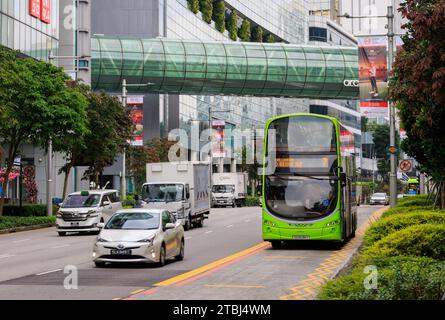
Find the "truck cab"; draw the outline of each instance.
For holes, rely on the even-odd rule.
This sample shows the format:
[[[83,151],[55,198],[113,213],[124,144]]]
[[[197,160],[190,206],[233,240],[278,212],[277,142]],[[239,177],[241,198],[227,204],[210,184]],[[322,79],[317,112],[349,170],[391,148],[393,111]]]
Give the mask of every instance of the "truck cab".
[[[245,205],[246,190],[247,184],[247,175],[243,173],[213,173],[212,198],[212,207],[225,206],[240,207]]]

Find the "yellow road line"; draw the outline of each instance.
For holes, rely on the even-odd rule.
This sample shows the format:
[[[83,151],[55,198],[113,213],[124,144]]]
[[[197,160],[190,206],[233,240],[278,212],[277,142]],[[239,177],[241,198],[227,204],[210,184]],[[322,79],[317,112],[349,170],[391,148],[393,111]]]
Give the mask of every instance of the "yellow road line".
[[[265,286],[259,285],[239,285],[221,284],[206,284],[205,287],[225,288],[266,288]]]
[[[135,294],[139,293],[143,291],[145,291],[145,289],[140,289],[130,292],[130,294]]]
[[[154,284],[154,286],[169,286],[193,277],[210,270],[223,264],[231,261],[253,252],[260,249],[270,245],[270,242],[263,242],[259,244],[239,252],[219,260],[206,265],[200,267],[185,273],[171,278]]]
[[[322,284],[334,275],[336,271],[344,261],[344,260],[357,246],[362,239],[365,232],[374,222],[376,222],[387,208],[381,208],[373,213],[368,219],[356,232],[357,236],[346,244],[341,250],[334,252],[330,255],[315,268],[313,273],[308,274],[305,279],[301,281],[295,287],[288,289],[292,292],[280,297],[281,300],[287,300],[291,299],[296,300],[303,300],[315,298],[316,292]]]

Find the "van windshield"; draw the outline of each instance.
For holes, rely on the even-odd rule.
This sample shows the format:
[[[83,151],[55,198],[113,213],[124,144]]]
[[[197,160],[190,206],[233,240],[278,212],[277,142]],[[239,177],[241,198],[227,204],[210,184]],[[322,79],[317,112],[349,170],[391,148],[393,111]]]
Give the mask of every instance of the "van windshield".
[[[167,202],[180,201],[184,200],[184,186],[181,184],[149,184],[143,186],[142,195],[144,201],[149,202]]]
[[[92,195],[88,195],[86,196],[80,195],[69,195],[65,201],[62,206],[62,208],[70,208],[89,207],[93,207],[98,205],[100,200],[100,195],[96,194]]]
[[[216,193],[231,193],[233,192],[235,188],[234,185],[214,185],[212,189],[213,192]]]

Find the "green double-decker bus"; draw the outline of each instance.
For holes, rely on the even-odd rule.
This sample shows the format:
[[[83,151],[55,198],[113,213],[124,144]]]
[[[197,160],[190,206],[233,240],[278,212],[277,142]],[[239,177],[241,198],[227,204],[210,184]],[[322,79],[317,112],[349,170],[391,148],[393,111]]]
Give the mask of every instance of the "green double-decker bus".
[[[266,124],[262,184],[262,225],[263,239],[271,242],[273,247],[280,247],[284,241],[309,240],[327,240],[343,242],[349,238],[354,237],[357,224],[357,206],[355,192],[356,171],[354,135],[340,124],[336,118],[313,114],[291,114],[270,119]]]

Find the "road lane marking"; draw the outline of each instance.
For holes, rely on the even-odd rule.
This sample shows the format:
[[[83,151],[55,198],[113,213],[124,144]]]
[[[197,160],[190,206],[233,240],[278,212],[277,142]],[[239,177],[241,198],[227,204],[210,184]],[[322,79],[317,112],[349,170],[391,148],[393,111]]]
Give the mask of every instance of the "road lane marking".
[[[153,288],[151,289],[146,290],[142,293],[146,295],[152,294],[157,292],[158,290],[157,288]]]
[[[289,289],[290,293],[279,298],[282,300],[310,300],[316,297],[319,287],[334,276],[338,270],[342,268],[350,256],[355,252],[355,248],[359,246],[363,238],[365,232],[388,208],[382,208],[371,214],[371,215],[365,223],[361,225],[359,229],[356,232],[356,237],[352,239],[341,249],[332,253],[314,269],[315,272],[308,274],[305,279],[299,282],[296,286]]]
[[[206,284],[205,287],[223,288],[250,288],[259,289],[266,288],[265,286],[261,285],[239,285],[221,284]]]
[[[62,245],[50,247],[52,249],[57,249],[71,246],[68,244],[64,244],[66,245]]]
[[[145,289],[139,289],[135,290],[129,293],[131,294],[135,294],[145,291]]]
[[[234,226],[233,225],[230,225],[226,226],[226,228],[230,228]]]
[[[0,255],[0,259],[9,258],[9,257],[13,257],[16,255],[10,254],[3,254],[5,255]]]
[[[207,234],[214,232],[211,230],[207,231],[204,233]]]
[[[205,273],[211,271],[209,270],[215,269],[235,260],[253,253],[257,253],[257,251],[262,249],[266,249],[270,247],[270,242],[263,242],[259,244],[239,252],[224,258],[200,267],[180,275],[171,278],[154,284],[157,287],[170,286],[174,284],[177,284],[186,280],[191,279],[197,276]]]
[[[54,269],[56,270],[52,270],[36,274],[38,276],[44,275],[60,271],[62,271],[62,269]]]
[[[22,240],[16,240],[12,242],[14,243],[19,243],[28,241],[31,239],[20,239]]]
[[[189,240],[193,238],[191,237],[186,237],[185,240]]]

